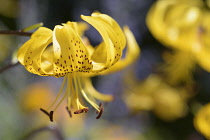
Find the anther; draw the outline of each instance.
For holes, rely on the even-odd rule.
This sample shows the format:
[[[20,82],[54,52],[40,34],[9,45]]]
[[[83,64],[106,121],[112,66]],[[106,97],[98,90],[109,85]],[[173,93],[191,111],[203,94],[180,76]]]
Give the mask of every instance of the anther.
[[[49,118],[50,116],[50,121],[53,122],[53,115],[54,111],[50,111]]]
[[[70,117],[71,118],[72,118],[72,114],[69,108],[67,106],[66,109]]]
[[[99,109],[100,111],[95,112],[99,115],[95,118],[98,119],[101,117],[104,110],[104,107],[103,109],[101,102],[99,105]]]
[[[47,111],[41,108],[40,109],[41,111],[48,116],[50,115]]]
[[[53,115],[54,111],[50,111],[50,113],[45,110],[41,108],[40,109],[41,111],[48,116],[51,122],[53,122]]]
[[[74,114],[78,114],[83,113],[83,109],[82,109],[75,111]]]
[[[84,109],[80,109],[74,112],[74,114],[79,114],[84,112],[87,113],[89,109],[87,108],[82,108]]]
[[[89,109],[87,108],[85,108],[83,109],[85,113],[87,113]]]

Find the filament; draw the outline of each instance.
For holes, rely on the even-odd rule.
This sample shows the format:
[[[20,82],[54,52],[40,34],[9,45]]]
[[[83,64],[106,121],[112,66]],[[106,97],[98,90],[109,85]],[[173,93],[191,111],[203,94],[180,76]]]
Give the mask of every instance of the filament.
[[[67,78],[66,76],[65,76],[60,89],[58,94],[57,94],[56,98],[53,102],[48,108],[47,110],[48,110],[56,103],[60,96],[62,92],[66,82]]]

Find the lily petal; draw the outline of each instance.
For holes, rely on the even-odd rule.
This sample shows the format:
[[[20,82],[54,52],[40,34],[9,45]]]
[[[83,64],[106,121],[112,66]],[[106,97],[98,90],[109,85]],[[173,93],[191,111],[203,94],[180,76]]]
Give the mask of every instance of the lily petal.
[[[92,60],[94,60],[94,62],[99,63],[105,63],[107,59],[107,54],[106,56],[107,53],[106,46],[104,42],[101,43],[95,48],[93,53],[91,57]]]
[[[104,101],[106,102],[111,101],[113,100],[113,96],[108,94],[103,94],[96,90],[93,86],[90,78],[88,77],[83,77],[83,81],[84,85],[85,89],[84,87],[85,92],[94,98],[98,99],[99,100]]]
[[[113,73],[115,72],[123,69],[134,62],[139,56],[140,54],[140,48],[133,34],[130,30],[128,26],[125,26],[124,29],[124,33],[126,37],[127,43],[126,53],[124,58],[120,59],[117,63],[108,69],[99,73],[98,74],[99,75],[103,75]],[[87,73],[83,74],[83,76],[95,76],[96,74],[92,73]],[[98,52],[98,58],[100,54]]]
[[[48,73],[54,74],[53,73],[53,65],[54,61],[53,63],[54,58],[53,60],[54,55],[53,50],[53,46],[51,45],[52,46],[48,46],[44,51],[41,58],[41,68]]]
[[[54,57],[54,72],[57,77],[63,76],[67,73],[72,72],[88,72],[92,70],[92,62],[90,61],[90,57],[86,48],[86,47],[80,37],[75,30],[71,26],[64,24],[63,26],[57,25],[53,31],[53,37]]]
[[[201,67],[205,69],[206,71],[210,72],[210,60],[209,62],[210,58],[209,52],[210,53],[208,49],[204,49],[200,50],[200,51],[195,53],[195,57],[197,58],[197,62],[199,63]]]
[[[122,54],[122,50],[124,47],[122,45],[115,32],[110,25],[105,22],[104,21],[99,19],[97,15],[97,17],[93,16],[83,16],[82,14],[81,18],[90,24],[95,28],[97,29],[97,30],[101,35],[104,41],[104,43],[106,47],[107,53],[106,51],[107,59],[106,57],[106,62],[102,64],[100,63],[98,63],[93,60],[94,65],[93,66],[93,72],[99,72],[104,70],[110,67],[116,63],[120,58]],[[103,14],[99,14],[102,16],[103,16]],[[110,19],[106,19],[108,20]],[[106,21],[108,22],[110,21]]]
[[[34,74],[43,75],[51,75],[51,74],[46,72],[42,69],[40,65],[41,65],[41,57],[44,51],[48,46],[52,40],[52,31],[49,29],[44,27],[40,27],[32,36],[30,40],[28,41],[19,49],[18,54],[18,60],[19,60],[21,64],[23,64],[28,71],[34,73]]]
[[[71,22],[69,21],[65,24],[71,27],[74,26],[75,31],[76,30],[80,37],[82,37],[83,36],[85,31],[89,29],[89,25],[87,23],[83,22],[77,22],[75,25],[75,22]]]
[[[140,52],[140,48],[133,34],[130,30],[128,26],[126,26],[124,27],[124,31],[127,41],[127,48],[126,52],[125,57],[121,59],[113,66],[109,68],[109,69],[102,72],[99,74],[103,74],[101,75],[112,73],[123,69],[134,62],[139,56]]]
[[[121,28],[115,20],[111,17],[105,14],[101,14],[101,13],[96,12],[94,13],[90,16],[96,17],[110,26],[114,31],[119,39],[121,44],[123,48],[122,48],[123,50],[126,44],[126,39],[123,32]]]

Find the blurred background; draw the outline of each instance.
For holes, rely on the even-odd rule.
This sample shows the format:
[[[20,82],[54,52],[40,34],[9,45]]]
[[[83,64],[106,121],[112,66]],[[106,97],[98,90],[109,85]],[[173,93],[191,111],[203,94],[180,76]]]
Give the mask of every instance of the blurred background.
[[[194,3],[189,0],[159,0],[87,0],[18,0],[0,0],[0,30],[18,30],[36,23],[43,22],[44,26],[53,30],[54,26],[69,21],[81,21],[80,15],[91,15],[92,12],[97,11],[107,14],[114,18],[121,26],[128,25],[134,34],[141,49],[141,53],[139,58],[134,64],[123,70],[109,75],[94,77],[92,78],[94,86],[99,92],[112,94],[115,100],[109,103],[104,104],[105,110],[102,117],[98,120],[95,119],[95,114],[91,113],[94,109],[86,114],[74,115],[71,119],[64,108],[61,106],[55,114],[55,121],[52,123],[39,109],[40,107],[45,108],[52,102],[58,92],[63,79],[51,77],[43,77],[29,73],[25,69],[22,65],[17,65],[0,72],[0,140],[22,140],[26,139],[31,140],[204,140],[208,138],[210,133],[210,124],[209,121],[202,120],[204,124],[209,124],[204,131],[199,124],[195,126],[195,117],[199,109],[208,104],[210,97],[210,81],[208,51],[209,48],[208,39],[210,35],[208,22],[209,4],[209,0],[195,0]],[[11,63],[14,53],[30,37],[23,37],[12,35],[0,35],[0,66],[3,68]],[[96,37],[96,32],[92,29],[85,33],[93,45],[99,44],[100,38]],[[201,41],[201,48],[207,48],[207,50],[196,52],[191,49],[192,43],[196,44],[194,34],[199,34],[198,41]],[[203,117],[210,118],[210,114],[206,113]],[[149,9],[153,6],[152,12],[148,15]],[[155,4],[160,1],[164,1],[160,4]],[[172,42],[170,38],[174,39]]]

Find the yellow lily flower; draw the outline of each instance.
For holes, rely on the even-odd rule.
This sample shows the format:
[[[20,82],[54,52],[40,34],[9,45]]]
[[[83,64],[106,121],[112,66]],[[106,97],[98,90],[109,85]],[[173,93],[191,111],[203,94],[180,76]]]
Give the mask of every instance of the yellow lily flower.
[[[194,124],[195,128],[209,140],[210,138],[210,120],[209,122],[210,118],[210,103],[207,104],[202,107],[201,108],[196,114],[194,120]]]
[[[209,50],[210,40],[209,42],[210,28],[209,24],[210,20],[210,12],[209,8],[210,0],[203,1],[199,0],[190,1],[192,0],[159,0],[153,5],[149,11],[146,19],[148,27],[155,38],[157,38],[160,42],[169,47],[171,47],[177,50],[186,52],[187,53],[191,53],[196,62],[203,68],[209,72],[210,72],[210,68],[209,55],[210,51]]]
[[[173,85],[180,85],[178,84],[183,83],[187,84],[192,85],[194,81],[192,75],[193,75],[193,71],[195,67],[195,63],[194,58],[192,55],[192,53],[181,51],[175,51],[171,52],[167,52],[163,53],[163,56],[165,63],[164,62],[161,66],[160,64],[160,69],[163,73],[167,82],[168,82]]]
[[[130,79],[125,79],[129,81],[131,80],[135,82],[135,84],[130,85],[130,86],[125,92],[125,101],[128,107],[132,110],[136,112],[143,111],[150,111],[152,112],[161,119],[167,121],[173,121],[186,115],[187,109],[187,104],[186,104],[189,97],[189,96],[186,89],[182,88],[175,88],[166,83],[162,78],[155,74],[151,74],[148,78],[143,81],[138,82],[135,78]],[[131,78],[132,76],[127,77]]]
[[[62,25],[56,25],[53,31],[44,27],[40,27],[37,31],[32,34],[31,39],[26,42],[18,51],[18,61],[30,72],[42,76],[65,77],[57,97],[50,107],[46,110],[40,109],[49,116],[51,121],[53,121],[53,113],[64,99],[67,98],[68,104],[67,109],[71,116],[70,108],[76,106],[77,110],[73,114],[77,114],[89,111],[88,108],[83,105],[80,100],[79,94],[82,94],[86,101],[90,103],[97,111],[98,114],[97,119],[101,116],[103,109],[101,105],[97,105],[95,98],[104,101],[112,101],[112,95],[104,95],[95,90],[89,77],[105,73],[110,73],[109,68],[112,66],[116,68],[110,70],[113,72],[119,70],[131,63],[139,56],[139,47],[131,31],[126,26],[123,32],[117,22],[108,15],[99,13],[94,13],[90,16],[81,16],[82,19],[92,25],[100,34],[103,40],[98,47],[94,48],[89,44],[86,37],[83,42],[82,35],[84,31],[87,27],[76,22],[68,22]],[[126,54],[126,57],[121,60],[122,52],[126,44],[126,37],[128,42],[128,50]],[[50,109],[55,105],[54,109],[51,112]],[[63,94],[64,87],[66,88]],[[60,101],[57,100],[61,97]]]

